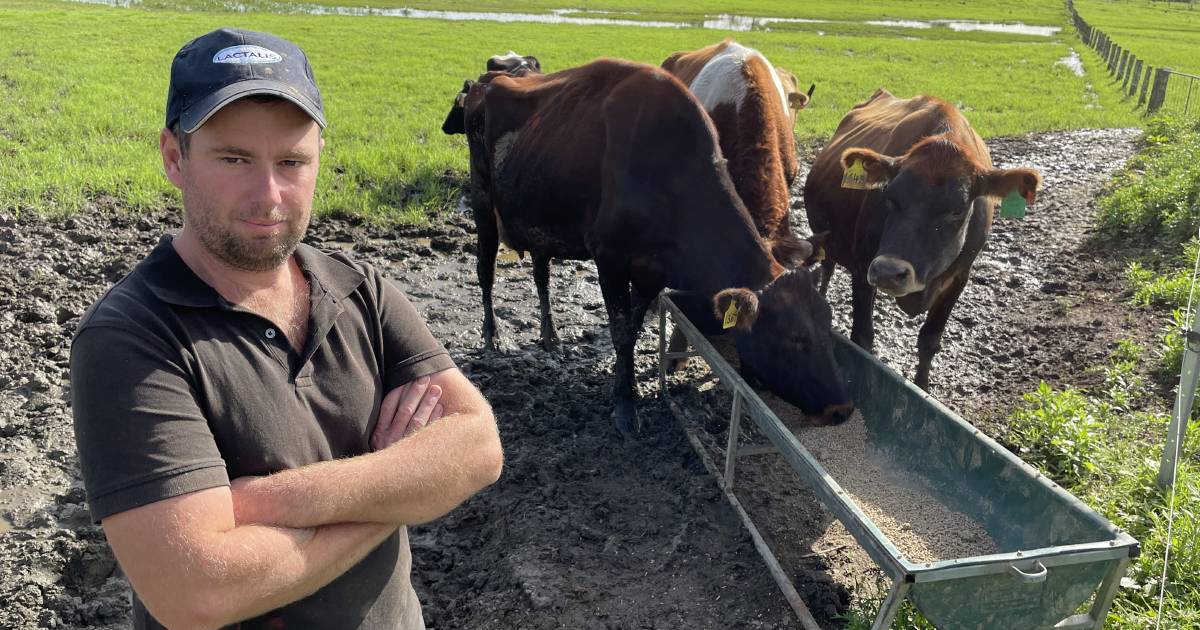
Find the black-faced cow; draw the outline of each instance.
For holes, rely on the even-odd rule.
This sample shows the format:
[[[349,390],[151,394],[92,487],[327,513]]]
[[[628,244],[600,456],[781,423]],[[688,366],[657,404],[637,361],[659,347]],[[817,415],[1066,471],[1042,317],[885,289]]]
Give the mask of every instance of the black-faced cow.
[[[614,421],[624,434],[637,428],[632,350],[650,302],[666,286],[692,296],[690,317],[704,327],[721,326],[716,316],[736,301],[739,311],[734,329],[741,362],[768,388],[823,423],[844,419],[852,409],[833,358],[829,308],[816,289],[812,271],[786,269],[780,262],[807,259],[812,245],[790,236],[768,242],[759,235],[730,180],[712,123],[695,97],[677,79],[659,68],[616,60],[601,60],[553,74],[516,77],[494,72],[480,78],[465,97],[465,124],[471,149],[473,186],[477,191],[481,264],[491,239],[502,238],[512,249],[532,252],[536,258],[595,259],[615,351]]]
[[[804,189],[807,215],[813,231],[832,231],[825,245],[828,258],[823,265],[822,293],[836,262],[852,274],[853,313],[852,340],[871,351],[874,341],[872,314],[876,288],[895,298],[901,309],[911,317],[928,312],[918,338],[919,363],[914,383],[928,390],[930,368],[952,309],[967,282],[972,263],[985,245],[997,200],[1015,191],[1028,203],[1033,203],[1042,178],[1031,168],[995,169],[985,144],[954,105],[926,95],[902,100],[882,89],[847,114],[809,172]]]
[[[480,236],[477,264],[477,273],[484,299],[484,320],[482,332],[486,348],[493,350],[497,348],[500,337],[495,321],[492,297],[495,262],[500,239]],[[535,282],[539,296],[541,345],[548,350],[557,346],[558,338],[553,323],[549,298],[550,259],[534,254],[533,261]],[[516,77],[542,73],[539,60],[533,56],[523,56],[510,51],[505,55],[496,55],[488,59],[486,66],[488,73],[502,73]],[[466,79],[442,126],[443,132],[448,135],[467,133],[464,116],[466,97],[475,81]],[[487,193],[479,189],[473,177],[468,189],[469,204],[475,214],[476,223],[494,223]],[[487,157],[471,154],[472,172],[476,172],[475,161]],[[476,142],[468,144],[473,147],[482,145]],[[480,211],[490,216],[479,217]]]

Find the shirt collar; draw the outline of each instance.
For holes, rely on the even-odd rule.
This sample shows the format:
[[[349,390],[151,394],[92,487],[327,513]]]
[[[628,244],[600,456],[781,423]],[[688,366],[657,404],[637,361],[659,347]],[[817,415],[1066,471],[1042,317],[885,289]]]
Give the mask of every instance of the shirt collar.
[[[164,235],[151,253],[142,263],[148,287],[159,299],[171,304],[190,307],[215,307],[223,301],[217,291],[205,282],[186,264],[173,247],[171,235]],[[314,284],[337,299],[342,299],[352,294],[365,279],[365,275],[347,263],[329,256],[306,244],[300,243],[295,252],[298,264]]]

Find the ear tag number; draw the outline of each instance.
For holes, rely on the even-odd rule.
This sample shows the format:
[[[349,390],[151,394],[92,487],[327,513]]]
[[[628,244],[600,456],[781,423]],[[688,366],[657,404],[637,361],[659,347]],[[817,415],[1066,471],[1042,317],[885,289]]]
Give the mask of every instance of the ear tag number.
[[[1000,217],[1005,218],[1024,219],[1027,205],[1025,200],[1019,193],[1015,187],[1002,201],[1000,205]]]
[[[855,159],[848,168],[845,169],[842,184],[842,188],[861,190],[865,190],[868,188],[867,183],[867,174],[865,169],[860,160]]]
[[[723,329],[728,329],[736,326],[739,310],[736,301],[731,300],[729,306],[725,312],[723,320]]]

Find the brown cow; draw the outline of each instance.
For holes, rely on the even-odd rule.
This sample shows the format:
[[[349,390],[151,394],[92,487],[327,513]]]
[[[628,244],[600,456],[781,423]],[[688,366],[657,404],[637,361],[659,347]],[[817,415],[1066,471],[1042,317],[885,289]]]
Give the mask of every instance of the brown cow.
[[[484,299],[484,321],[482,331],[486,348],[496,350],[499,338],[495,322],[492,297],[495,262],[499,244],[499,238],[489,233],[486,238],[480,233],[477,262],[477,273]],[[535,283],[539,297],[540,315],[541,345],[548,350],[556,348],[558,341],[551,315],[549,296],[550,258],[535,255],[533,259]],[[489,58],[486,64],[487,72],[499,72],[518,77],[533,74],[543,74],[539,60],[533,56],[524,56],[511,51],[504,55],[496,55]],[[466,134],[464,102],[475,81],[466,80],[441,127],[446,135]],[[468,196],[471,201],[470,205],[476,214],[476,223],[494,224],[490,203],[485,200],[486,193],[477,189],[473,182],[469,189]],[[472,154],[472,161],[487,158]],[[482,219],[478,215],[479,211],[486,214]]]
[[[701,102],[713,120],[734,186],[751,215],[760,234],[768,239],[791,234],[789,218],[790,188],[798,172],[793,130],[796,112],[808,104],[808,95],[798,92],[794,75],[784,69],[773,67],[760,52],[727,39],[720,43],[690,52],[675,52],[661,66],[682,80]]]
[[[873,350],[874,334],[872,316],[876,288],[893,297],[909,317],[928,311],[918,339],[919,362],[914,383],[927,390],[932,359],[938,350],[950,312],[966,284],[972,263],[985,245],[997,200],[1015,190],[1031,204],[1042,181],[1039,173],[1031,168],[994,169],[986,144],[952,104],[926,95],[902,100],[881,89],[865,102],[855,106],[841,122],[829,144],[817,158],[807,178],[804,193],[808,218],[813,231],[832,231],[825,245],[828,258],[823,265],[822,294],[837,263],[852,274],[853,312],[852,340],[867,350]],[[845,170],[862,166],[863,180],[844,186]]]
[[[482,261],[488,239],[502,238],[514,250],[531,251],[536,258],[595,259],[615,350],[614,421],[621,433],[637,430],[632,350],[649,304],[665,286],[685,292],[678,299],[702,328],[717,328],[732,302],[739,306],[734,332],[743,368],[777,394],[823,422],[839,422],[852,410],[833,357],[829,307],[816,289],[813,273],[805,269],[787,271],[779,261],[805,260],[812,252],[810,243],[786,236],[769,243],[760,237],[732,185],[711,122],[694,96],[677,80],[662,69],[618,60],[599,60],[581,67],[546,75],[511,76],[494,72],[479,78],[465,100],[465,124],[472,157],[471,174]]]

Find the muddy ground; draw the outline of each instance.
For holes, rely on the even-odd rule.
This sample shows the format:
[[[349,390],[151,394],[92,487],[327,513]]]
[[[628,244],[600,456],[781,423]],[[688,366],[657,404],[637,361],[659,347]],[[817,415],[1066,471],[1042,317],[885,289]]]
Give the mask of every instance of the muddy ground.
[[[503,479],[446,517],[412,532],[414,580],[433,628],[799,628],[745,533],[657,393],[655,343],[650,317],[637,354],[645,432],[639,440],[620,440],[608,423],[612,353],[593,265],[563,261],[554,268],[553,300],[562,349],[551,354],[537,348],[537,310],[530,263],[505,255],[498,270],[496,311],[509,348],[498,355],[481,352],[472,227],[466,216],[456,215],[427,228],[390,231],[331,218],[315,223],[308,240],[319,246],[345,249],[382,267],[408,292],[463,369],[482,389],[495,408],[507,454]],[[149,251],[161,233],[178,227],[177,212],[139,218],[122,213],[118,200],[100,199],[71,219],[0,216],[0,517],[0,628],[113,628],[127,625],[129,607],[124,583],[99,528],[91,524],[79,482],[69,409],[68,342],[83,309]],[[1126,295],[1118,254],[1092,244],[1096,195],[1113,169],[1135,150],[1133,131],[1083,131],[999,139],[989,142],[999,165],[1029,164],[1043,169],[1046,191],[1025,220],[999,222],[951,321],[931,379],[935,396],[994,436],[1002,437],[1006,414],[1040,381],[1088,386],[1099,379],[1088,367],[1102,362],[1121,337],[1151,342],[1160,324],[1122,302]],[[834,527],[828,514],[781,471],[762,462],[759,487],[746,490],[744,497],[819,621],[836,628],[855,582],[868,574],[851,546],[833,550],[814,545]],[[909,376],[915,368],[915,335],[921,320],[906,320],[882,298],[876,333],[881,357]],[[840,270],[831,291],[838,326],[845,331],[849,321],[847,277]],[[706,425],[714,437],[723,431],[719,409]]]

